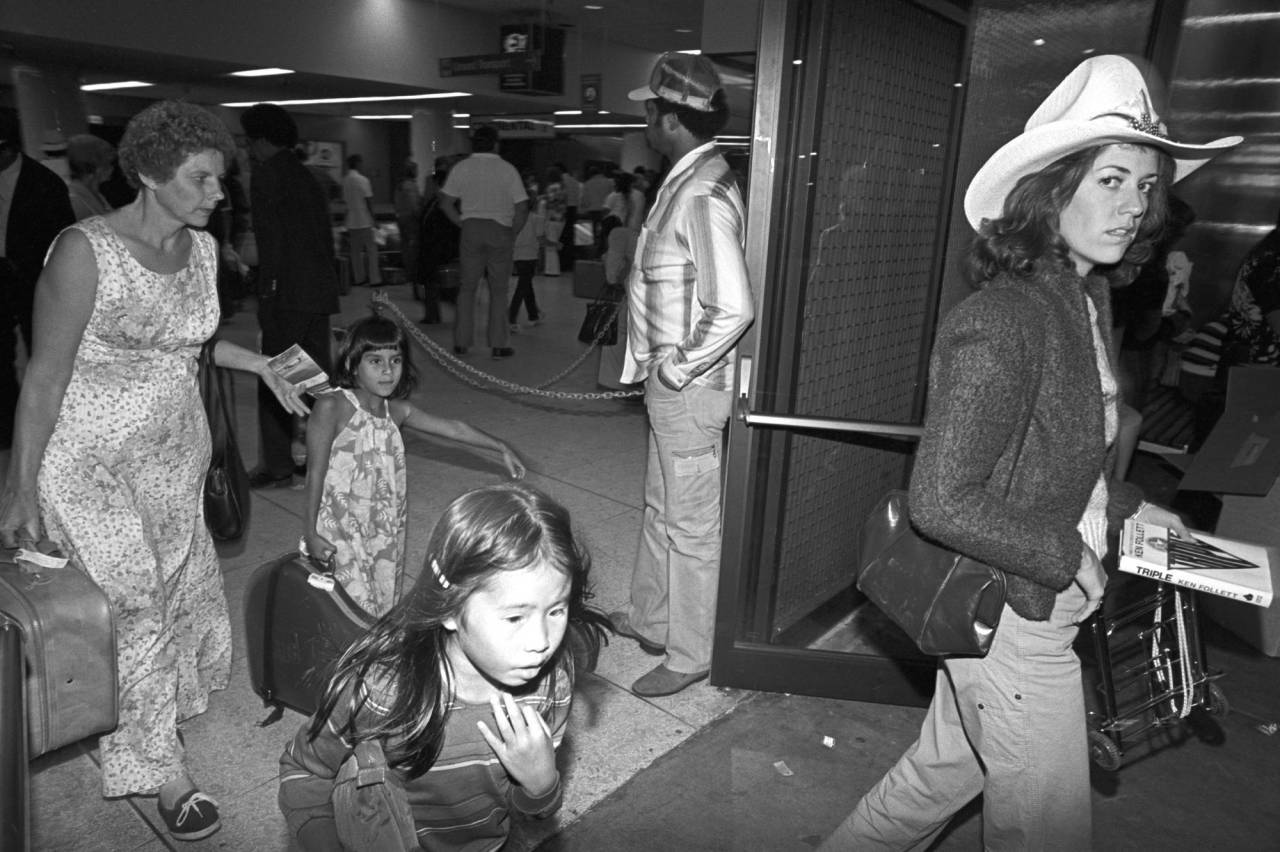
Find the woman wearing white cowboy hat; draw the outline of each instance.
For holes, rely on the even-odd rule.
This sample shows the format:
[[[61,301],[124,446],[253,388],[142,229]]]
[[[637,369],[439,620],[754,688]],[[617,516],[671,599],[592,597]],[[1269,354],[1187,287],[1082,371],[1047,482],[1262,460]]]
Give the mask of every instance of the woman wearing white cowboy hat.
[[[945,658],[939,667],[935,693],[918,739],[827,840],[824,849],[925,849],[960,808],[982,793],[984,848],[1012,850],[1089,849],[1092,838],[1086,721],[1079,661],[1071,648],[1080,623],[1099,607],[1107,577],[1099,561],[1106,551],[1107,524],[1130,515],[1183,531],[1177,515],[1143,501],[1134,486],[1108,481],[1117,424],[1116,387],[1107,347],[1110,284],[1126,284],[1149,255],[1164,223],[1168,185],[1242,140],[1236,137],[1198,146],[1169,141],[1138,67],[1121,56],[1098,56],[1083,62],[1047,97],[1019,136],[995,152],[969,184],[965,213],[978,234],[969,257],[977,292],[962,302],[941,324],[931,363],[928,414],[909,490],[913,522],[927,536],[1006,572],[1008,599],[990,651],[985,658]]]

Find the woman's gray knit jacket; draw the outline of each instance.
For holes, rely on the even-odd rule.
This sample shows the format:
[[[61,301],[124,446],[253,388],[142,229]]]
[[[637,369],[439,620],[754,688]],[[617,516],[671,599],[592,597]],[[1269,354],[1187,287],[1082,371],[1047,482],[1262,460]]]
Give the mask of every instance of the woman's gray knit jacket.
[[[1110,340],[1110,311],[1107,281],[1098,276],[1081,277],[1065,269],[1024,276],[1000,275],[956,306],[941,324],[931,361],[927,418],[911,481],[909,504],[918,531],[954,550],[1003,570],[1007,576],[1007,602],[1021,617],[1045,621],[1052,611],[1055,594],[1070,585],[1080,567],[1083,543],[1077,528],[1099,475],[1114,461],[1105,444],[1103,401],[1085,294],[1096,304],[1102,340]],[[1107,517],[1113,524],[1137,510],[1142,494],[1134,485],[1111,482]]]

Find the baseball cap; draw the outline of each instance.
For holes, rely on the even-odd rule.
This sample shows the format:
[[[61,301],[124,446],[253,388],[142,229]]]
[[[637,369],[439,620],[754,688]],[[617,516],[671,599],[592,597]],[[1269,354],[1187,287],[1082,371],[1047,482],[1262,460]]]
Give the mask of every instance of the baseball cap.
[[[711,103],[715,93],[723,88],[719,75],[711,61],[703,56],[673,52],[664,53],[653,66],[648,85],[632,90],[627,97],[633,101],[643,101],[653,98],[658,98],[702,112],[713,112]]]

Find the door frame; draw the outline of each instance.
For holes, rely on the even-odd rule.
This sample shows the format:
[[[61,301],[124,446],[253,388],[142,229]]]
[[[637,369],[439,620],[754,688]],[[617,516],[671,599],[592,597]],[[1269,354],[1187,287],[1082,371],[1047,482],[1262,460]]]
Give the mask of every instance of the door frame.
[[[739,346],[735,412],[728,429],[722,556],[711,680],[716,685],[906,705],[927,704],[936,674],[936,660],[900,659],[771,645],[768,641],[773,574],[760,566],[776,549],[777,523],[764,523],[753,529],[753,518],[776,519],[782,465],[769,462],[781,445],[777,432],[747,425],[747,415],[759,389],[772,386],[772,378],[791,369],[794,352],[779,352],[766,377],[756,366],[788,324],[785,318],[799,308],[799,295],[774,282],[800,281],[803,258],[784,252],[807,223],[787,214],[801,208],[807,181],[795,179],[797,145],[815,138],[817,111],[801,109],[805,72],[822,74],[825,33],[796,48],[813,15],[822,14],[832,0],[761,0],[755,100],[747,209],[746,261],[751,279],[757,286],[757,317],[772,310],[784,318],[770,328],[755,326]],[[952,20],[967,28],[968,11],[940,0],[901,0]],[[953,152],[960,132],[963,102],[953,112],[950,134]],[[940,204],[939,241],[946,238],[950,195]],[[945,252],[937,250],[932,287],[939,288]],[[971,34],[966,33],[959,66],[967,68]],[[946,184],[954,189],[954,156],[949,160]],[[916,409],[922,415],[925,389],[921,381]],[[928,345],[921,351],[921,376],[927,364]],[[926,325],[933,329],[937,309]]]

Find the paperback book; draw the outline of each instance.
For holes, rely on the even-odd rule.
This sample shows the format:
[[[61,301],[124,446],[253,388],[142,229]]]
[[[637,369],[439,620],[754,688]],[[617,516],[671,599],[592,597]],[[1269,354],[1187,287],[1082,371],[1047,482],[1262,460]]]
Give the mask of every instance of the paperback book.
[[[1188,538],[1182,538],[1169,529],[1129,519],[1125,524],[1120,543],[1120,570],[1147,578],[1263,607],[1270,606],[1272,599],[1271,564],[1276,551],[1261,545],[1219,537],[1196,531]]]
[[[330,390],[329,377],[299,344],[295,344],[268,360],[268,366],[286,380],[298,386],[303,391],[315,396]]]

